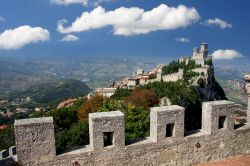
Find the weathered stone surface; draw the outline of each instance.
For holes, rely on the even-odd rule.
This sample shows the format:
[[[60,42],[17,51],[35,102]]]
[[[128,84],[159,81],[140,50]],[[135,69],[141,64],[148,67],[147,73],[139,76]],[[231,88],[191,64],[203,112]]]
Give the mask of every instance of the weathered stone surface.
[[[150,137],[154,142],[158,142],[163,141],[167,139],[171,139],[181,137],[185,136],[184,135],[184,113],[185,109],[182,107],[174,105],[170,106],[155,107],[151,108],[150,115]],[[173,130],[173,136],[171,137],[166,137],[166,130],[168,124],[172,124],[174,125]]]
[[[23,165],[35,165],[39,163],[40,162],[46,162],[54,159],[56,154],[55,150],[54,129],[53,120],[52,116],[47,118],[36,118],[30,119],[16,120],[14,125],[15,129],[15,136],[18,159],[20,164]]]
[[[248,96],[248,104],[247,117],[247,121],[250,122],[250,73],[249,75],[245,75],[244,77],[245,83],[245,90]]]
[[[225,101],[219,101],[203,102],[202,107],[202,129],[204,132],[213,133],[218,132],[219,128],[219,121],[220,117],[225,117],[225,124],[224,128],[220,129],[221,130],[233,131],[234,129],[234,118],[233,120],[234,108],[235,108],[233,103],[229,101],[223,100]]]
[[[35,142],[28,144],[23,144],[25,154],[18,150],[18,145],[17,148],[17,154],[20,162],[27,161],[31,156],[33,165],[48,166],[71,166],[75,165],[88,166],[94,166],[98,165],[103,166],[107,165],[108,166],[112,165],[116,166],[129,165],[169,165],[173,166],[178,165],[185,166],[213,160],[222,159],[230,156],[234,156],[247,153],[250,153],[250,126],[246,125],[236,129],[233,128],[231,122],[231,112],[234,108],[231,102],[223,101],[216,102],[208,102],[203,105],[203,113],[207,113],[210,118],[204,116],[202,117],[205,122],[202,130],[190,133],[186,133],[186,136],[182,136],[183,132],[175,138],[162,139],[161,141],[154,141],[155,134],[161,135],[164,130],[157,130],[158,133],[151,129],[152,134],[151,137],[141,141],[124,146],[124,120],[122,112],[113,112],[90,114],[90,133],[94,134],[90,138],[92,143],[84,148],[58,155],[53,159],[45,160],[43,156],[47,155],[43,148],[38,148],[37,150],[42,158],[33,158],[32,151],[26,151],[27,145],[31,147],[35,147],[41,139],[36,139]],[[183,124],[184,115],[184,111],[182,107],[176,106],[170,106],[172,107],[152,108],[151,118],[151,122],[154,127],[160,126],[167,123],[172,123],[180,120],[181,132],[184,128]],[[103,138],[99,133],[106,132],[112,132],[112,131],[120,133],[122,136],[115,137],[119,144],[111,147],[103,147]],[[214,126],[209,122],[216,121],[220,115],[230,117],[225,122],[226,125],[224,129],[217,130],[218,125]],[[43,128],[43,123],[35,130],[31,130],[30,133],[37,133],[37,129],[44,134],[43,130],[47,131],[47,127]],[[18,137],[17,143],[20,147],[19,141],[26,143]],[[24,165],[32,165],[26,162]],[[210,131],[215,128],[216,132]],[[97,137],[93,136],[97,133]],[[30,140],[26,138],[23,140]]]
[[[120,111],[114,111],[112,112],[108,112],[90,113],[89,116],[89,125],[90,139],[90,143],[91,147],[95,150],[100,150],[104,148],[104,141],[103,136],[104,138],[104,132],[107,133],[111,133],[112,141],[113,145],[111,146],[114,148],[123,148],[125,145],[125,132],[124,127],[125,129],[124,122],[124,114]]]

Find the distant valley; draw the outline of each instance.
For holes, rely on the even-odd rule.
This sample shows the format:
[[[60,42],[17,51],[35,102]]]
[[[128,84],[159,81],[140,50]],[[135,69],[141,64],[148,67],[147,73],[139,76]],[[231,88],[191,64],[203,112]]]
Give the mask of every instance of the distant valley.
[[[21,93],[27,95],[28,94],[32,96],[31,92],[34,92],[34,87],[38,88],[40,86],[52,86],[61,81],[69,79],[74,80],[78,80],[81,82],[85,83],[92,89],[97,87],[108,86],[114,81],[130,75],[135,71],[137,67],[143,68],[147,70],[152,68],[161,62],[154,59],[149,59],[115,58],[99,58],[97,59],[85,58],[77,60],[61,59],[53,59],[49,60],[45,59],[40,59],[22,60],[18,59],[2,58],[0,61],[0,99],[14,99],[14,96]],[[215,62],[215,75],[218,81],[224,89],[229,99],[246,107],[246,97],[243,90],[243,75],[248,72],[250,72],[247,62],[241,62],[240,67],[237,63],[219,62]],[[69,82],[74,86],[76,82]],[[168,63],[167,59],[166,61],[160,63]]]

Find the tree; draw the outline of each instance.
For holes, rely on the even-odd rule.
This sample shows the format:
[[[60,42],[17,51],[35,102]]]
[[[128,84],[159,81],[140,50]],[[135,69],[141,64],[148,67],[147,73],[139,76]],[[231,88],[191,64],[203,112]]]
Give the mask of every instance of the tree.
[[[76,146],[85,145],[89,143],[89,128],[88,123],[84,123],[83,122],[79,123],[76,123],[71,126],[67,133],[68,138],[69,140],[68,145],[71,146]]]
[[[147,90],[135,89],[131,95],[125,98],[125,103],[130,103],[134,105],[139,108],[144,108],[144,109],[155,106],[155,105],[159,104],[159,100],[156,94],[153,90]]]
[[[124,98],[130,95],[132,91],[130,89],[126,88],[117,88],[115,92],[111,97],[112,99],[119,100],[124,100]]]
[[[48,114],[46,115],[51,116],[53,116],[54,122],[54,124],[56,132],[59,131],[66,130],[64,129],[69,129],[70,127],[73,123],[77,123],[78,121],[77,115],[77,111],[75,110],[70,110],[67,108],[61,108],[56,110],[55,110],[51,112]]]
[[[14,129],[13,125],[9,125],[8,127],[7,125],[7,128],[0,130],[0,151],[4,149],[7,149],[15,144],[14,141]]]
[[[139,138],[143,138],[149,136],[149,129],[150,125],[149,116],[149,109],[143,109],[134,107],[130,109],[128,108],[123,111],[125,116],[125,134],[126,140],[129,140]]]
[[[78,117],[80,121],[85,122],[89,121],[88,120],[88,114],[90,113],[97,112],[97,110],[101,108],[102,106],[103,108],[104,103],[107,102],[108,98],[101,96],[98,95],[94,96],[84,102],[82,106],[81,106],[77,112]]]
[[[165,75],[178,72],[178,70],[180,66],[179,67],[179,62],[173,61],[168,65],[164,66],[162,69],[162,74]]]
[[[181,80],[180,80],[176,82],[153,82],[139,88],[143,89],[154,90],[156,93],[158,97],[163,98],[161,97],[166,97],[170,99],[171,103],[174,105],[179,105],[184,107],[185,109],[185,126],[187,130],[196,129],[200,128],[201,116],[201,101],[199,100],[199,96],[198,92],[195,87]]]

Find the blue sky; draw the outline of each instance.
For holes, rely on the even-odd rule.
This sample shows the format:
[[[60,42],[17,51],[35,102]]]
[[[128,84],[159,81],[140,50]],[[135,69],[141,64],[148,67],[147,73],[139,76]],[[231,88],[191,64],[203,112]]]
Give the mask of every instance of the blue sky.
[[[233,0],[164,0],[101,0],[97,1],[89,0],[75,0],[75,4],[67,0],[1,0],[0,5],[0,56],[22,56],[35,57],[39,56],[44,57],[51,56],[80,56],[87,57],[92,56],[99,57],[119,56],[136,57],[175,57],[191,55],[193,47],[197,46],[202,42],[208,42],[210,53],[219,59],[233,59],[241,57],[248,58],[250,51],[250,20],[246,18],[250,15],[250,1],[246,0],[239,1]],[[81,17],[84,12],[88,16],[83,17],[77,21],[76,18]],[[151,14],[155,17],[146,17]],[[181,10],[179,5],[183,5]],[[95,15],[93,11],[97,11]],[[73,23],[77,24],[72,26]]]

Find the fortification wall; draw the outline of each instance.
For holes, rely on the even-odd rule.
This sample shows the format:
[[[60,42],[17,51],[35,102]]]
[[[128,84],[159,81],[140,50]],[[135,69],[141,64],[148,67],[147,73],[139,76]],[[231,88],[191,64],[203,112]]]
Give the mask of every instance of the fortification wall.
[[[205,65],[205,61],[203,57],[192,57],[193,60],[195,60],[195,62],[197,65],[201,65],[203,67]]]
[[[212,102],[204,102],[202,112],[202,130],[184,133],[184,116],[185,111],[183,107],[177,106],[167,106],[151,108],[150,115],[150,137],[140,141],[125,145],[124,132],[124,117],[123,113],[119,111],[94,113],[89,115],[90,139],[90,144],[83,148],[59,155],[55,154],[53,126],[53,122],[51,118],[43,118],[28,120],[16,120],[15,125],[17,154],[20,165],[46,165],[50,166],[55,165],[77,166],[82,165],[158,165],[190,165],[202,162],[219,159],[246,153],[250,153],[250,125],[245,125],[238,128],[234,126],[233,112],[236,107],[232,102],[226,101],[214,101]],[[104,146],[103,135],[108,133],[111,138],[111,142],[110,146]]]
[[[183,69],[178,69],[180,70],[176,73],[168,74],[169,75],[164,75],[162,76],[162,80],[166,82],[172,81],[173,82],[177,81],[181,79],[183,79]]]
[[[194,72],[201,73],[204,73],[204,75],[208,75],[208,71],[209,67],[205,67],[201,68],[197,68],[191,70]]]

